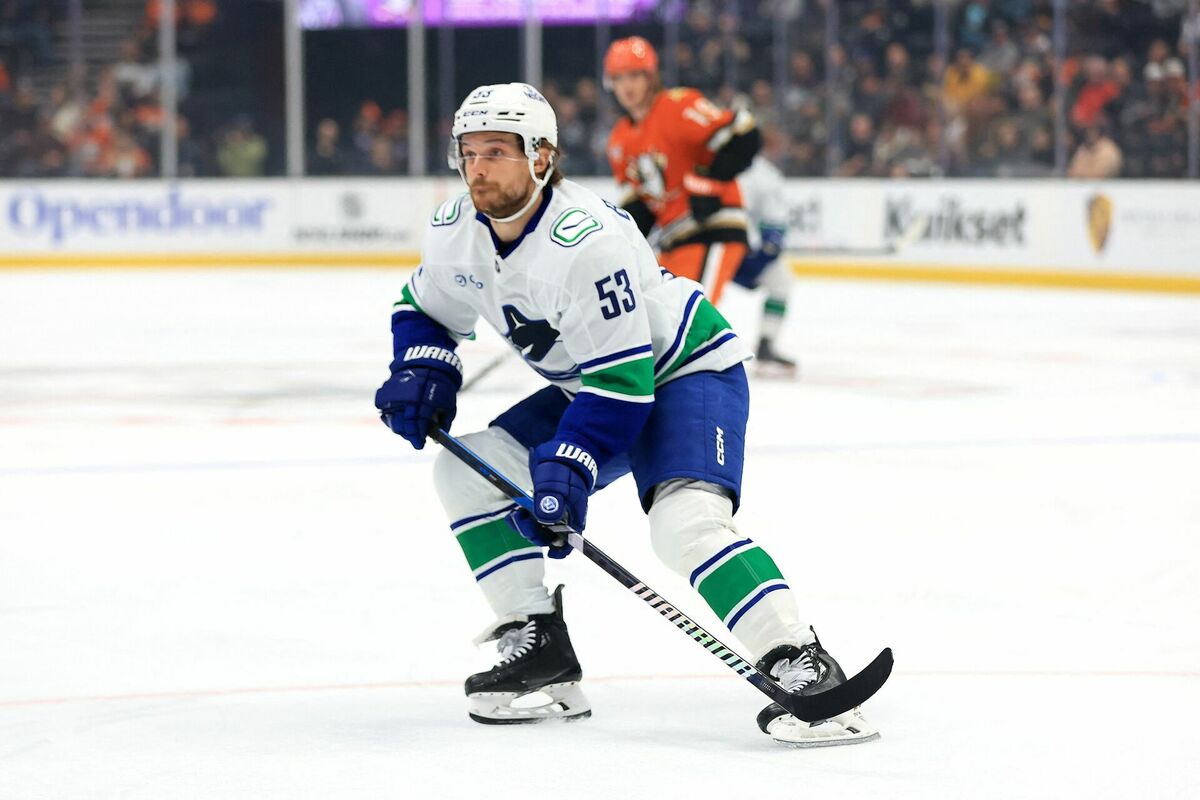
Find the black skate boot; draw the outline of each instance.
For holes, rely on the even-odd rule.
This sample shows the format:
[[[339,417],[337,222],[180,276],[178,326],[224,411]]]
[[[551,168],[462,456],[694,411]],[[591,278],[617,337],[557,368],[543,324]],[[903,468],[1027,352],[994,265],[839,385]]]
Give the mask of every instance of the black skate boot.
[[[756,721],[761,730],[780,743],[798,747],[828,746],[863,742],[878,738],[879,732],[865,720],[857,708],[827,720],[810,723],[797,719],[776,703],[771,703],[758,714]],[[823,648],[818,640],[802,646],[781,645],[768,652],[755,666],[759,671],[771,676],[792,694],[810,695],[819,693],[846,682],[845,673],[829,653]]]
[[[591,716],[590,706],[578,685],[582,677],[582,671],[572,647],[562,612],[562,585],[553,594],[555,611],[504,623],[493,630],[482,641],[496,640],[502,661],[489,670],[472,675],[466,680],[465,690],[470,702],[469,716],[482,724],[506,724],[535,723],[553,719],[572,721]],[[550,700],[542,705],[512,704],[534,693],[547,696]]]
[[[765,377],[795,377],[798,371],[798,365],[796,361],[785,356],[776,351],[772,339],[763,336],[760,340],[756,353],[756,359],[758,366],[758,373]]]

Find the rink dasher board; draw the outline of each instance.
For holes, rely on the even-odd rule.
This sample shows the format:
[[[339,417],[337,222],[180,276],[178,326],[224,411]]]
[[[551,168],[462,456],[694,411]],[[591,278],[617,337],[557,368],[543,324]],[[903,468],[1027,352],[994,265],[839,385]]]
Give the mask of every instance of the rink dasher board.
[[[789,179],[786,185],[787,247],[797,274],[842,277],[954,281],[1200,292],[1200,187],[1185,183],[985,180],[919,181]],[[0,268],[207,267],[411,267],[416,264],[431,211],[463,190],[457,176],[415,179],[313,179],[0,182]],[[584,178],[581,182],[614,201],[620,195],[612,181]]]

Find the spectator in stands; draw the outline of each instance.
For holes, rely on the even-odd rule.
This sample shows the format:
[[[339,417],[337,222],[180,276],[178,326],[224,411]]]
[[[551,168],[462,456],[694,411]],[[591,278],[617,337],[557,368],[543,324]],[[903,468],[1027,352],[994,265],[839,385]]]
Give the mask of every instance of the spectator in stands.
[[[988,69],[976,61],[972,52],[964,47],[957,51],[953,64],[946,70],[943,85],[943,98],[948,108],[955,111],[963,109],[972,102],[986,94],[992,88],[993,76]]]
[[[1187,126],[1184,113],[1167,91],[1164,80],[1161,95],[1161,105],[1155,109],[1153,116],[1146,120],[1145,127],[1146,176],[1156,178],[1179,178],[1184,176],[1186,168]]]
[[[965,47],[975,51],[982,47],[985,41],[988,16],[988,3],[984,0],[969,0],[962,9],[959,28],[959,42]]]
[[[1120,94],[1119,85],[1110,77],[1109,65],[1103,57],[1096,55],[1087,57],[1083,65],[1083,81],[1077,92],[1075,101],[1071,108],[1070,117],[1073,124],[1083,128],[1089,127],[1102,116],[1107,116],[1109,104],[1118,98]]]
[[[824,149],[818,147],[816,143],[809,140],[791,142],[786,158],[781,162],[785,167],[786,174],[801,177],[811,177],[824,176],[826,172],[826,165]]]
[[[991,128],[987,139],[980,149],[980,159],[974,166],[972,173],[979,177],[1019,178],[1044,176],[1050,173],[1047,165],[1039,164],[1033,156],[1029,138],[1024,133],[1016,118],[999,119]]]
[[[921,131],[917,128],[885,122],[875,143],[872,155],[873,161],[871,174],[883,177],[903,178],[908,177],[929,176],[934,173],[935,167],[931,153],[927,148]]]
[[[1160,68],[1164,68],[1165,64],[1171,53],[1170,48],[1166,41],[1160,39],[1156,39],[1148,46],[1146,60],[1147,66],[1152,64],[1156,65]]]
[[[114,79],[123,99],[128,103],[135,103],[147,98],[156,93],[159,87],[159,70],[157,64],[145,63],[141,53],[141,44],[137,38],[131,37],[122,43],[120,49],[120,59],[112,68]]]
[[[146,177],[152,173],[153,164],[148,153],[134,138],[128,130],[117,129],[113,137],[113,147],[107,154],[107,160],[101,168],[100,174],[105,177],[128,178]]]
[[[832,1],[784,3],[796,11],[788,20],[788,68],[781,97],[773,76],[775,20],[765,15],[731,16],[725,3],[697,0],[688,3],[677,52],[680,83],[698,85],[717,99],[747,94],[761,123],[779,126],[783,166],[790,174],[823,175],[831,138],[853,162],[845,170],[855,174],[929,174],[929,158],[945,152],[950,175],[1042,174],[1052,165],[1054,146],[1052,17],[1050,0],[965,0],[950,5],[953,63],[947,70],[932,50],[934,29],[930,0],[847,0],[836,4],[841,13],[840,41],[826,51],[824,20]],[[0,175],[143,174],[125,136],[154,160],[161,124],[155,31],[162,3],[148,0],[144,26],[130,34],[116,63],[101,68],[90,91],[84,77],[37,71],[38,86],[54,86],[40,98],[26,89],[38,60],[54,55],[55,41],[47,20],[61,20],[67,0],[0,0]],[[1083,141],[1071,151],[1084,164],[1112,142],[1126,176],[1180,177],[1186,169],[1188,102],[1200,102],[1181,59],[1200,20],[1186,16],[1182,0],[1090,0],[1070,4],[1068,40],[1071,55],[1057,71],[1071,81],[1066,110]],[[198,134],[181,140],[196,175],[217,173],[216,149],[253,174],[267,167],[253,153],[267,143],[256,133],[243,141],[229,131],[230,108],[248,108],[245,95],[265,89],[232,88],[257,63],[249,37],[260,28],[242,24],[244,10],[260,4],[176,0],[182,53],[227,22],[231,23],[190,58],[205,95],[189,109]],[[354,118],[336,119],[333,150],[319,124],[309,162],[311,174],[403,173],[410,157],[403,110],[385,116],[377,104],[367,100]],[[546,88],[556,107],[566,107],[563,135],[569,144],[573,175],[595,171],[612,111],[592,80]],[[868,117],[872,147],[854,139],[856,113]],[[1113,129],[1089,144],[1093,121],[1113,119]],[[121,149],[127,168],[106,171]],[[241,77],[212,79],[221,69]],[[761,5],[753,0],[738,4],[744,10]],[[547,73],[557,70],[548,52]]]
[[[1084,128],[1083,139],[1071,160],[1066,175],[1071,178],[1100,179],[1112,178],[1120,176],[1123,156],[1118,146],[1106,133],[1106,121],[1101,117]]]
[[[848,135],[843,159],[837,171],[838,177],[865,177],[873,174],[876,134],[874,122],[868,114],[856,113],[850,119]]]
[[[374,140],[379,134],[382,121],[382,110],[378,103],[372,100],[366,100],[361,104],[353,125],[352,141],[355,165],[359,167],[365,167],[370,161],[370,153]]]
[[[380,133],[388,139],[397,172],[403,172],[407,170],[410,156],[408,138],[408,116],[406,112],[400,109],[393,109],[384,117],[380,127]],[[444,159],[433,163],[439,166],[444,163]]]
[[[583,124],[590,128],[598,122],[600,111],[600,94],[596,82],[589,78],[581,78],[575,83],[574,95],[579,107],[579,118]]]
[[[265,139],[255,131],[252,120],[244,115],[237,118],[226,132],[218,148],[217,161],[221,174],[225,176],[246,178],[263,176],[267,153],[267,145]]]
[[[177,153],[177,169],[179,177],[185,178],[194,177],[205,177],[213,174],[209,155],[204,146],[192,134],[192,128],[189,119],[181,115],[177,118],[176,129],[176,135],[178,144]]]
[[[19,80],[7,116],[6,125],[14,130],[34,131],[36,127],[41,114],[37,95],[32,84],[27,80]]]
[[[215,0],[176,0],[175,9],[176,23],[182,35],[188,36],[206,29],[214,23],[218,15],[218,7]],[[147,0],[145,11],[145,19],[147,27],[155,28],[160,24],[162,0]]]
[[[1019,48],[1022,60],[1029,60],[1039,61],[1051,57],[1053,50],[1052,39],[1039,23],[1038,18],[1026,18],[1020,27]]]
[[[53,54],[52,9],[52,3],[35,0],[0,0],[0,48],[11,49],[17,63],[29,61],[35,64],[43,64],[49,62]]]
[[[66,145],[81,125],[85,114],[85,107],[78,97],[69,91],[67,84],[61,82],[52,87],[49,106],[46,112],[51,135],[61,144]]]
[[[389,137],[382,135],[378,135],[371,142],[365,174],[376,176],[389,176],[398,174],[399,170],[393,143]]]
[[[74,174],[80,174],[91,177],[104,175],[103,167],[110,162],[110,151],[113,141],[113,122],[105,109],[93,102],[86,113],[83,125],[70,142],[68,148],[71,158],[71,169]]]
[[[589,132],[579,118],[579,105],[572,97],[562,97],[558,102],[556,109],[558,125],[559,144],[565,155],[565,164],[572,173],[581,175],[594,174],[597,170],[591,150],[591,138]]]
[[[1007,74],[1013,71],[1019,62],[1021,57],[1020,50],[1010,37],[1008,24],[1000,19],[992,23],[992,35],[980,54],[979,63],[991,72],[999,74]]]
[[[1127,57],[1120,56],[1113,59],[1109,65],[1109,76],[1116,87],[1117,95],[1107,106],[1106,115],[1111,119],[1119,119],[1127,105],[1137,101],[1144,95],[1144,89],[1134,81],[1133,70]]]
[[[777,110],[774,88],[768,80],[758,79],[751,84],[749,94],[741,103],[735,102],[730,106],[746,107],[756,120],[760,126],[775,126],[780,124],[781,120]]]
[[[857,79],[852,100],[852,106],[857,112],[865,114],[878,123],[890,99],[885,93],[881,82],[875,73],[874,65],[870,61],[863,59],[856,66]]]
[[[1180,109],[1186,109],[1189,104],[1188,82],[1185,68],[1181,60],[1173,57],[1166,61],[1163,68],[1166,92],[1168,103]]]
[[[314,176],[340,175],[347,172],[347,161],[340,144],[340,126],[333,118],[325,118],[318,123],[315,142],[308,158],[307,173]]]
[[[783,98],[783,106],[786,114],[794,113],[805,103],[820,95],[822,88],[812,56],[806,52],[800,51],[792,54],[789,63],[789,73],[787,83]]]
[[[1040,129],[1050,129],[1053,125],[1053,119],[1049,109],[1046,105],[1037,84],[1033,82],[1026,82],[1021,84],[1017,90],[1017,108],[1012,117],[1019,129],[1021,135],[1028,143],[1033,141],[1034,132]]]

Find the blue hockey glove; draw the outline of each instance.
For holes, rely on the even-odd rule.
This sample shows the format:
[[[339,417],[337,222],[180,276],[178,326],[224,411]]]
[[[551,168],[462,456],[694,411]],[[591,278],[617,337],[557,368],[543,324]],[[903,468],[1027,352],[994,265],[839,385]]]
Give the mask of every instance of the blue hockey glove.
[[[437,423],[448,430],[456,414],[456,394],[462,383],[461,361],[452,351],[432,346],[415,346],[407,349],[404,358],[393,362],[391,376],[376,393],[375,402],[384,423],[418,450],[422,449],[431,427]]]
[[[759,229],[761,241],[760,248],[749,253],[744,257],[733,280],[737,284],[749,289],[757,288],[768,266],[780,256],[783,247],[786,229],[782,227],[768,224],[760,224]]]
[[[547,554],[550,558],[560,559],[566,557],[572,550],[571,546],[564,541],[556,534],[543,527],[530,513],[523,509],[517,509],[505,519],[519,534],[537,546],[549,548]]]
[[[563,558],[571,549],[565,542],[556,544],[558,537],[535,523],[550,524],[563,521],[581,532],[586,525],[588,497],[594,488],[598,477],[598,466],[594,458],[583,448],[560,440],[553,440],[536,447],[531,456],[530,464],[534,487],[534,518],[521,509],[510,516],[511,524],[526,538],[540,546],[552,547],[548,555],[557,558]]]

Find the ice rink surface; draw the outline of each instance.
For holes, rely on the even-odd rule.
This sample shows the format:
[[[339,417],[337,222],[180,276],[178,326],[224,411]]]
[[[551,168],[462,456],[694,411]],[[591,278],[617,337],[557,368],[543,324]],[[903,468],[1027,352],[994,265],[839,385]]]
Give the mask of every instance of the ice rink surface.
[[[0,799],[627,798],[1067,798],[1200,797],[1200,298],[1109,293],[797,281],[784,345],[804,362],[800,382],[754,381],[741,529],[773,552],[827,647],[852,671],[889,644],[897,657],[893,679],[864,709],[883,739],[854,747],[791,751],[772,743],[753,724],[762,696],[579,555],[549,565],[550,579],[567,583],[565,606],[595,717],[574,725],[484,727],[467,720],[461,680],[493,659],[469,641],[491,620],[431,491],[432,446],[416,453],[377,422],[371,399],[390,359],[389,310],[406,276],[396,271],[224,271],[0,273]],[[654,560],[629,478],[594,498],[587,532],[603,549],[701,623],[722,630],[696,594]],[[475,429],[539,384],[514,358],[461,397],[457,433]],[[490,334],[461,348],[470,375],[503,349]],[[754,302],[734,294],[725,310],[753,338]]]

